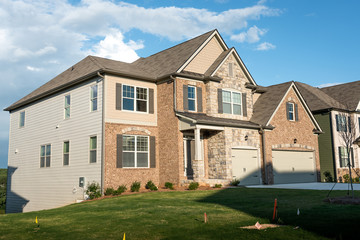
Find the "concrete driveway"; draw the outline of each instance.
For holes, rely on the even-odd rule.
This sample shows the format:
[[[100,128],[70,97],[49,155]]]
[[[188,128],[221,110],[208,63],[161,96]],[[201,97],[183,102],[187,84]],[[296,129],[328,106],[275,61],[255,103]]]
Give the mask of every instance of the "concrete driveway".
[[[285,184],[265,185],[259,185],[245,186],[248,188],[269,188],[288,189],[299,189],[320,190],[331,190],[331,189],[334,185],[334,183],[328,183],[315,182],[311,183],[299,183]],[[351,187],[350,184],[346,183],[336,183],[334,189],[332,190],[346,190],[350,189],[351,191]],[[360,184],[353,184],[354,190],[360,190]]]

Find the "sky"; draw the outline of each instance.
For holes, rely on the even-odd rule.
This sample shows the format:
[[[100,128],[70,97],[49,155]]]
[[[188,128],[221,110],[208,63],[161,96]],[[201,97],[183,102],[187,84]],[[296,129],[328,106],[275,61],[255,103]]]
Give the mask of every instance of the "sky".
[[[356,0],[266,0],[165,0],[132,0],[126,1],[102,0],[0,0],[0,108],[5,108],[37,88],[88,55],[94,55],[127,62],[131,62],[140,57],[145,57],[217,28],[229,48],[234,46],[258,85],[266,86],[294,80],[320,87],[360,80],[360,69],[359,65],[360,47],[359,41],[360,37],[360,1]],[[9,113],[2,110],[0,114],[0,168],[7,168]]]

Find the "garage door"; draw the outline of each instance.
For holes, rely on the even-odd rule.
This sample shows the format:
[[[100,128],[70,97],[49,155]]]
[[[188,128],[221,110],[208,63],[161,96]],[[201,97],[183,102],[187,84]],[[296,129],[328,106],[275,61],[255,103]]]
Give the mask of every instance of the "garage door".
[[[258,151],[255,149],[232,149],[232,163],[233,177],[239,179],[240,179],[240,185],[251,185],[260,184],[260,176],[258,156]]]
[[[273,166],[274,182],[275,184],[290,183],[310,182],[314,182],[317,180],[316,175],[314,152],[290,151],[274,151],[274,149],[272,153],[273,157]]]

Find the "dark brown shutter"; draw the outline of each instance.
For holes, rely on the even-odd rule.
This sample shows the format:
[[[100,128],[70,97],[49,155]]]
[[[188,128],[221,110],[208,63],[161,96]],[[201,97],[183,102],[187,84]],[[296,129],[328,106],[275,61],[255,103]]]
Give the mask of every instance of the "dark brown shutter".
[[[183,85],[183,105],[184,111],[187,111],[188,109],[188,87],[187,85]]]
[[[197,87],[197,112],[202,112],[202,89],[201,87]]]
[[[299,120],[298,115],[298,104],[295,104],[295,120],[298,121]]]
[[[218,113],[223,113],[223,109],[222,98],[222,89],[220,88],[218,88]]]
[[[154,113],[154,89],[151,89],[150,87],[149,92],[149,113],[152,114]]]
[[[117,168],[122,168],[122,153],[123,145],[122,147],[123,143],[123,135],[119,134],[117,136]]]
[[[336,120],[336,127],[337,131],[341,130],[339,128],[339,116],[337,115],[335,116]]]
[[[247,94],[246,93],[242,93],[242,100],[243,114],[244,117],[247,117],[247,103],[246,98]]]
[[[348,131],[350,134],[351,130],[351,117],[348,117]]]
[[[290,118],[289,114],[290,108],[290,103],[287,102],[286,105],[286,112],[287,120],[291,119]]]
[[[116,83],[116,110],[121,110],[122,92],[122,84],[118,83]]]
[[[150,168],[155,168],[156,166],[156,145],[155,136],[150,136]]]

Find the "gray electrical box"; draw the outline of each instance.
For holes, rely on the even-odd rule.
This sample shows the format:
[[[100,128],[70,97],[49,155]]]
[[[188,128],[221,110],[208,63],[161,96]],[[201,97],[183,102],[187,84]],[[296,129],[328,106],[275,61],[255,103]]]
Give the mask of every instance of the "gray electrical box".
[[[79,177],[79,187],[83,188],[84,187],[85,179],[84,177]]]

